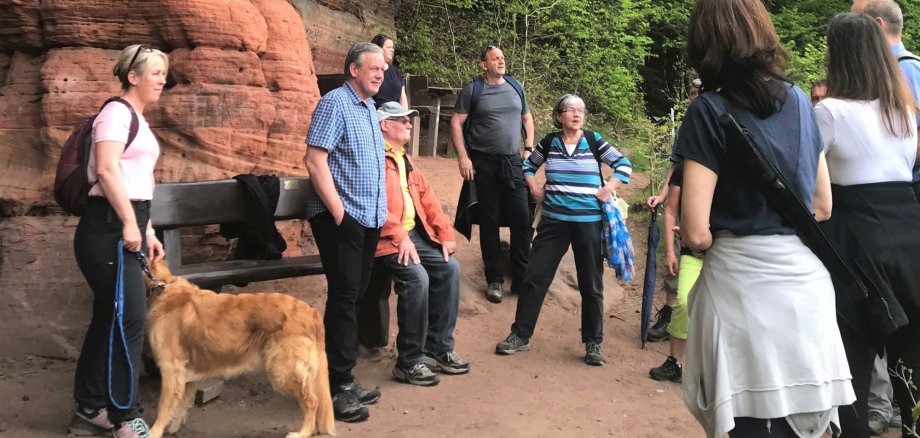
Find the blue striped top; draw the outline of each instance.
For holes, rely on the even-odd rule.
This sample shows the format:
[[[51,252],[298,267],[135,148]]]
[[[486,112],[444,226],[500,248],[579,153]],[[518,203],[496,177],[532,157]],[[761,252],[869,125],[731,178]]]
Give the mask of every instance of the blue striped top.
[[[566,150],[561,140],[561,136],[555,136],[546,151],[547,157],[543,155],[541,148],[537,148],[523,163],[524,176],[534,176],[538,168],[545,163],[546,180],[543,213],[546,217],[564,221],[577,222],[593,222],[602,220],[603,214],[595,193],[602,184],[602,177],[599,173],[598,163],[583,134],[571,156]],[[625,183],[629,183],[632,167],[630,161],[595,132],[600,160],[614,169],[614,177]]]

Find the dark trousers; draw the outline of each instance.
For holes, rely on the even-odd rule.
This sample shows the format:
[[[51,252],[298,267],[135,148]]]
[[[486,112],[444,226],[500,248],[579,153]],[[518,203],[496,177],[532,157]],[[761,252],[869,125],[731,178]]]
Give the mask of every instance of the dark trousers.
[[[522,338],[531,338],[548,289],[554,277],[561,259],[571,245],[575,259],[578,285],[582,300],[582,342],[603,342],[603,286],[602,233],[601,222],[573,222],[561,221],[542,216],[534,242],[529,266],[525,275],[516,310],[515,320],[511,331]]]
[[[330,384],[333,389],[354,380],[351,372],[357,361],[358,328],[357,323],[357,307],[367,288],[374,263],[374,256],[380,233],[380,228],[366,228],[346,213],[340,226],[336,226],[330,212],[322,212],[309,220],[320,255],[328,286],[328,293],[324,317],[326,349],[328,359]]]
[[[459,301],[460,264],[452,255],[445,262],[441,247],[431,242],[415,230],[409,232],[409,236],[416,248],[421,264],[410,263],[406,266],[398,262],[398,253],[381,257],[394,282],[394,288],[397,295],[397,318],[399,330],[396,339],[398,356],[397,365],[404,368],[408,368],[420,362],[426,353],[441,353],[453,351],[454,347],[453,332],[456,324]]]
[[[507,219],[511,234],[510,247],[511,271],[512,282],[510,291],[518,292],[529,261],[533,231],[528,203],[528,193],[524,182],[519,158],[515,169],[502,169],[508,165],[501,160],[473,160],[478,201],[477,212],[480,234],[480,245],[484,266],[485,276],[488,283],[503,282],[504,275],[501,264],[501,250],[499,232],[503,217]],[[513,178],[514,188],[508,188],[508,178]]]
[[[735,428],[728,432],[729,438],[796,438],[797,434],[793,430],[785,418],[779,418],[770,420],[768,428],[767,420],[748,417],[734,417]]]
[[[842,431],[841,438],[868,438],[870,435],[868,427],[868,399],[872,373],[877,352],[867,340],[842,320],[839,325],[852,377],[852,383],[857,399],[853,405],[839,408]],[[905,365],[913,370],[914,384],[920,379],[920,332],[913,324],[898,330],[891,337],[886,347],[889,362],[888,366],[889,372],[899,370],[898,359],[902,360]],[[912,403],[910,390],[901,379],[892,375],[891,380],[895,398],[901,408],[902,425],[909,428],[913,423],[911,412]],[[920,391],[913,390],[913,399],[920,399]],[[902,436],[907,437],[907,433],[902,431]]]
[[[116,424],[139,417],[139,371],[142,366],[146,309],[146,290],[140,264],[135,256],[118,243],[122,236],[122,223],[108,202],[103,198],[92,198],[86,212],[81,218],[74,237],[74,252],[79,267],[93,293],[92,317],[77,364],[74,382],[74,399],[79,406],[86,409],[107,408],[110,420]],[[127,346],[126,353],[118,326],[114,335],[113,350],[109,361],[109,337],[112,326],[119,252],[123,252],[123,285],[124,303],[123,328]],[[149,218],[149,203],[134,202],[134,210],[142,237]],[[118,409],[111,403],[108,382],[108,369],[112,371],[111,394],[120,405],[129,405],[129,409]],[[128,367],[130,359],[133,370]]]

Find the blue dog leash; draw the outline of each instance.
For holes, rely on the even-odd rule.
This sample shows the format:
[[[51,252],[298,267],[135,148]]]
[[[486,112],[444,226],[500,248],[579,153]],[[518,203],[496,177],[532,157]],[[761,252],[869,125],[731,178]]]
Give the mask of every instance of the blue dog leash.
[[[113,316],[109,334],[108,363],[108,385],[109,399],[116,408],[125,410],[130,408],[135,396],[135,387],[134,370],[127,344],[123,323],[124,309],[124,251],[123,240],[119,240],[117,248],[118,257],[117,274]],[[122,346],[128,366],[130,382],[130,389],[127,403],[123,405],[117,401],[112,388],[112,366],[116,325],[119,331]],[[157,283],[151,272],[145,256],[141,250],[135,254],[144,272],[153,282]]]

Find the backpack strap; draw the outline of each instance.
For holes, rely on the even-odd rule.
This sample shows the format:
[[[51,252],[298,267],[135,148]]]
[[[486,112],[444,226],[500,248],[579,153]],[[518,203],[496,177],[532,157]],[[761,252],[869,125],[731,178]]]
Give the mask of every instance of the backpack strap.
[[[920,62],[920,56],[918,56],[910,52],[906,52],[899,55],[898,54],[897,60],[900,64],[901,61],[908,60],[913,60],[919,62]]]
[[[604,179],[602,169],[602,163],[600,155],[599,148],[596,137],[595,132],[591,131],[584,130],[583,133],[586,139],[590,149],[596,160],[598,165],[599,174],[601,178],[602,184]]]
[[[119,102],[125,105],[129,110],[131,114],[131,122],[129,128],[129,134],[125,148],[126,151],[137,136],[139,131],[139,118],[131,104],[127,101],[120,97],[111,97],[101,106],[99,112],[101,112],[110,102]]]

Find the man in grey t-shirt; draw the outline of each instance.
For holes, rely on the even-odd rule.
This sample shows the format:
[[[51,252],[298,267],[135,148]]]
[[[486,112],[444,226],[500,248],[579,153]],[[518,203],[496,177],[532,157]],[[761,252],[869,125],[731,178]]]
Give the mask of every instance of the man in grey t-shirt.
[[[506,78],[503,52],[498,47],[488,46],[483,53],[479,64],[484,75],[467,85],[460,91],[451,122],[451,138],[457,151],[460,174],[466,180],[475,180],[478,200],[477,214],[480,230],[480,242],[487,283],[486,298],[493,302],[501,302],[503,294],[499,228],[504,218],[510,228],[511,236],[512,294],[518,290],[528,263],[533,232],[528,204],[528,193],[524,184],[520,148],[522,137],[525,145],[524,158],[533,149],[534,139],[533,120],[521,90],[516,89],[517,83],[511,77]],[[481,92],[478,97],[474,96],[474,84],[481,80]]]

